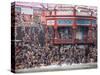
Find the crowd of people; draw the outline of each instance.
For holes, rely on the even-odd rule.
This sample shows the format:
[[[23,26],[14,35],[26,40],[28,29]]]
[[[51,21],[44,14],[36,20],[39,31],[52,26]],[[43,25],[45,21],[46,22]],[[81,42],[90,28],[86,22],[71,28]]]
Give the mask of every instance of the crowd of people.
[[[16,35],[16,39],[17,39],[19,40],[15,42],[16,48],[15,56],[16,60],[15,58],[16,64],[16,69],[32,68],[37,67],[52,65],[59,65],[66,64],[70,65],[73,64],[88,63],[97,62],[97,49],[96,45],[76,45],[78,44],[74,45],[57,45],[59,46],[51,45],[49,42],[48,45],[45,45],[45,32],[43,28],[35,27],[36,28],[32,27],[21,27],[23,28],[18,28],[18,30],[17,29],[16,27],[16,31],[19,31]]]
[[[79,48],[78,46],[71,46],[68,48],[66,47],[65,49],[62,45],[62,47],[56,46],[42,47],[42,48],[38,46],[35,45],[31,46],[31,43],[26,43],[25,45],[25,42],[17,42],[16,49],[16,68],[27,68],[38,67],[43,65],[44,66],[56,64],[54,65],[62,65],[63,63],[67,64],[71,64],[70,65],[74,63],[78,64],[82,63],[86,63],[97,62],[97,52],[96,48],[92,46],[83,48]]]

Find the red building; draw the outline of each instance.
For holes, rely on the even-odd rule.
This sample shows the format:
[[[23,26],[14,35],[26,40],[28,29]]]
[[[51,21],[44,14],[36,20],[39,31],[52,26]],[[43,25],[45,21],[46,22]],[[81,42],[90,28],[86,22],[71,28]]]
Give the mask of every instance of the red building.
[[[97,22],[96,23],[97,19],[96,15],[97,15],[96,11],[97,11],[95,7],[79,6],[58,5],[47,5],[47,7],[45,11],[42,12],[45,13],[46,27],[47,25],[46,30],[47,32],[46,33],[47,35],[51,35],[48,33],[48,29],[51,27],[53,31],[53,34],[51,39],[49,40],[53,42],[53,44],[93,44],[95,41],[96,43],[96,41],[95,37],[98,35],[94,34],[96,32]],[[48,37],[46,35],[46,37],[48,41]]]

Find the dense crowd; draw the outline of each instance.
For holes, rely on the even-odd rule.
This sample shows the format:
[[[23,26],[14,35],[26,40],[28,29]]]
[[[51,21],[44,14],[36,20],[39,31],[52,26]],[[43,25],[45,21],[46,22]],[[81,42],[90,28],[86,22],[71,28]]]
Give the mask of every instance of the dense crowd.
[[[52,65],[59,65],[66,64],[70,65],[73,64],[88,63],[97,62],[97,50],[96,45],[76,45],[78,44],[74,45],[63,45],[57,46],[51,45],[49,42],[46,48],[45,43],[45,31],[44,33],[43,28],[35,27],[36,28],[28,27],[23,27],[16,30],[19,31],[16,35],[16,39],[17,39],[19,40],[15,42],[16,48],[16,69],[30,68],[37,67]]]
[[[64,63],[68,64],[72,64],[74,63],[78,64],[81,63],[85,63],[96,62],[97,60],[97,53],[96,48],[92,46],[83,48],[79,48],[78,46],[70,46],[69,48],[65,47],[65,49],[63,46],[60,48],[57,46],[41,47],[43,48],[39,47],[35,46],[36,45],[31,46],[31,43],[24,44],[26,43],[24,42],[17,42],[16,51],[16,68],[27,68],[36,67],[44,65],[44,66],[48,65],[57,64],[55,65],[60,65]]]

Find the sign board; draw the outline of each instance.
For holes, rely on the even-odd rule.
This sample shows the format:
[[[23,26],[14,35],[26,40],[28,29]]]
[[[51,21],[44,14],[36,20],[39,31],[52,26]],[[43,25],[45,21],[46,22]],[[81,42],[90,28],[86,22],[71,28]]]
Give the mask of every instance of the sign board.
[[[54,25],[55,23],[55,21],[53,20],[47,20],[47,25]]]
[[[60,25],[72,25],[73,24],[73,20],[57,20],[57,24]]]

